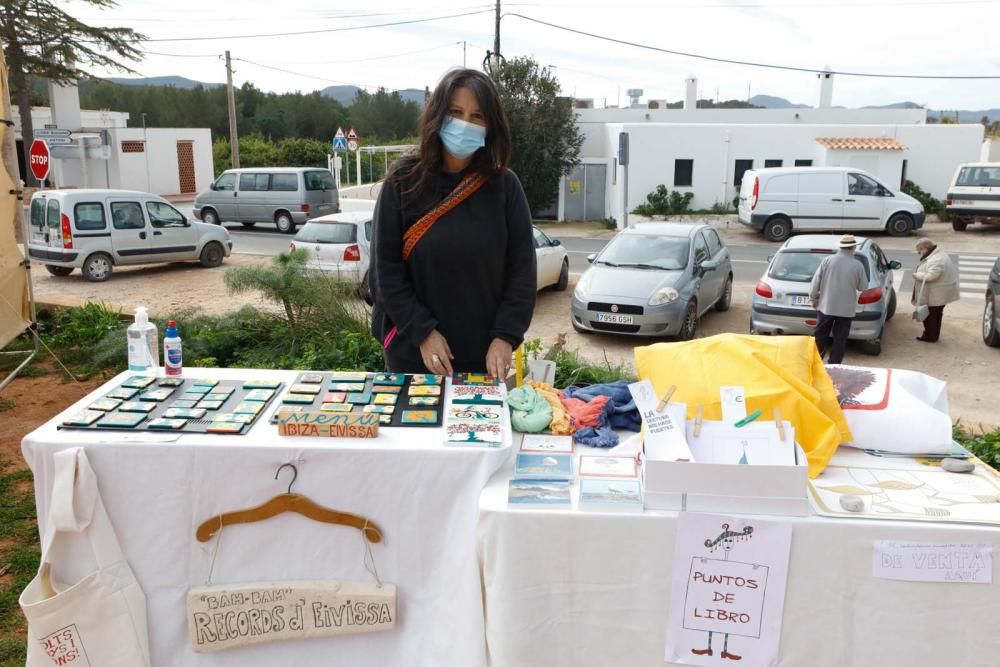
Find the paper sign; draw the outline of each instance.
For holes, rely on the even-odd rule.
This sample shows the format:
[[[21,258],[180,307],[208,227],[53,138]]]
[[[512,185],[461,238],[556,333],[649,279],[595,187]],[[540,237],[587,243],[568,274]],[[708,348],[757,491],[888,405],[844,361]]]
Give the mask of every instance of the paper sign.
[[[378,436],[379,422],[379,415],[375,413],[300,412],[284,410],[278,412],[278,432],[282,436],[374,438]]]
[[[665,661],[689,665],[716,665],[730,661],[754,667],[763,667],[777,664],[792,531],[792,525],[745,517],[740,518],[684,512],[679,517],[673,564],[665,657]]]
[[[728,424],[733,424],[738,421],[744,419],[747,415],[745,396],[745,391],[743,386],[720,386],[720,392],[722,415],[722,421]]]
[[[967,583],[990,584],[993,580],[992,546],[987,544],[929,543],[902,542],[883,540],[876,540],[874,544],[873,567],[873,576],[878,578],[918,582]]]
[[[685,423],[683,417],[678,418],[671,408],[676,404],[670,404],[661,412],[657,409],[661,399],[656,394],[651,382],[648,379],[628,385],[629,390],[635,401],[645,427],[645,443],[647,454],[656,459],[670,461],[691,461],[692,457],[685,436]]]
[[[794,428],[790,422],[784,422],[787,437],[785,441],[781,440],[775,423],[755,421],[743,427],[734,427],[729,422],[704,421],[698,436],[693,434],[693,424],[688,424],[687,435],[688,444],[696,461],[703,463],[758,465],[796,465],[794,438]]]

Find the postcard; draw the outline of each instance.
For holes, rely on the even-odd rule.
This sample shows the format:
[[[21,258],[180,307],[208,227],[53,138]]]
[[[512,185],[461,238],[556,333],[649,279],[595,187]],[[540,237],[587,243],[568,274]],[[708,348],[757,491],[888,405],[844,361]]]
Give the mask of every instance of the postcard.
[[[263,401],[265,402],[271,399],[274,394],[274,390],[262,389],[255,389],[248,392],[243,396],[243,400],[248,401]]]
[[[179,387],[183,385],[185,381],[184,378],[174,377],[167,377],[163,378],[158,378],[157,385],[161,387]]]
[[[105,416],[105,412],[98,410],[84,410],[73,415],[62,422],[63,426],[88,426]]]
[[[405,375],[400,373],[386,373],[382,374],[375,374],[373,378],[373,383],[376,384],[387,385],[402,386],[405,381]]]
[[[358,393],[365,391],[366,383],[339,382],[335,382],[330,385],[330,389],[335,392]]]
[[[509,480],[508,493],[508,506],[540,506],[558,508],[567,508],[571,507],[570,486],[569,481],[519,480]]]
[[[278,389],[281,385],[281,381],[263,380],[256,379],[249,381],[243,383],[243,389]]]
[[[553,435],[543,434],[524,434],[521,441],[520,452],[551,453],[562,453],[571,454],[573,451],[573,443],[572,436]]]
[[[139,396],[139,401],[148,401],[159,402],[167,399],[173,394],[175,390],[169,387],[167,388],[161,388],[150,390],[148,390]]]
[[[438,410],[403,410],[402,413],[401,423],[405,425],[436,425],[438,418]]]
[[[182,408],[167,408],[160,417],[165,418],[202,419],[206,413],[205,409],[193,408],[186,409]]]
[[[133,388],[137,388],[141,389],[147,387],[157,381],[155,377],[141,376],[135,376],[123,382],[122,387]]]
[[[136,426],[146,419],[146,414],[140,413],[117,413],[112,415],[106,415],[95,424],[101,427],[126,428],[131,428]]]
[[[415,374],[410,376],[410,386],[421,385],[440,385],[443,380],[443,376],[439,375],[421,374]]]
[[[643,511],[643,506],[641,486],[638,479],[581,479],[579,505],[580,509],[607,509],[637,511]]]
[[[440,396],[441,392],[441,387],[437,385],[419,385],[415,386],[410,386],[408,390],[409,396]]]
[[[153,429],[172,430],[178,430],[184,428],[187,422],[185,419],[174,419],[156,418],[151,420],[146,424],[147,428]]]
[[[289,393],[283,397],[282,402],[286,404],[311,404],[316,399],[316,395]]]
[[[431,407],[439,405],[440,401],[440,397],[430,396],[410,396],[408,402],[410,406],[429,406]]]
[[[388,393],[378,393],[373,395],[372,403],[378,405],[395,405],[397,401],[398,397],[396,394]]]
[[[325,378],[324,374],[320,373],[310,372],[312,373],[304,373],[298,378],[297,382],[301,383],[312,384],[322,384]]]
[[[353,372],[337,371],[329,374],[331,381],[338,382],[365,382],[368,378],[368,372]]]
[[[363,406],[362,411],[364,413],[393,414],[395,410],[395,406],[391,405],[382,405],[372,404]]]
[[[460,421],[497,424],[502,423],[503,411],[503,406],[479,405],[450,405],[448,416],[450,421]]]
[[[106,394],[105,398],[130,400],[140,391],[137,389],[124,387],[120,387]]]
[[[216,410],[221,408],[225,401],[217,400],[202,400],[194,406],[186,406],[189,407],[195,407],[202,408],[210,410]],[[182,407],[175,404],[171,407]]]
[[[595,456],[581,456],[580,458],[578,474],[582,477],[597,477],[634,478],[638,477],[635,458],[629,457]]]
[[[320,393],[321,389],[320,385],[310,384],[292,384],[288,391],[295,393],[316,394]]]
[[[514,472],[516,478],[555,479],[566,480],[573,479],[573,456],[568,454],[543,454],[521,453],[516,456]]]
[[[89,405],[87,409],[90,410],[95,410],[109,412],[117,408],[123,401],[119,399],[102,398]]]
[[[118,409],[120,412],[141,413],[149,413],[156,409],[157,405],[151,402],[132,401],[128,401],[121,404]]]
[[[445,428],[448,444],[486,444],[492,446],[500,446],[503,442],[503,430],[499,424],[475,422],[449,421]]]
[[[326,412],[351,412],[354,406],[352,404],[344,403],[322,403],[320,406],[320,410]]]

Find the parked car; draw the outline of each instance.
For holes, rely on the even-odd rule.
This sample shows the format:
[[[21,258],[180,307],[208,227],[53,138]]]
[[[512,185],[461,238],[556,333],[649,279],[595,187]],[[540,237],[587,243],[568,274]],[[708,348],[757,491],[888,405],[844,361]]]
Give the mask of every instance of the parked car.
[[[949,188],[945,202],[946,210],[952,222],[953,230],[964,231],[968,225],[977,222],[988,224],[1000,224],[1000,163],[967,163],[959,166]]]
[[[738,216],[740,222],[764,233],[765,237],[773,241],[785,241],[793,232],[840,231],[885,231],[894,236],[907,236],[924,225],[925,213],[919,201],[900,191],[880,183],[874,176],[860,169],[841,167],[794,167],[751,170],[744,174],[739,195]]]
[[[729,310],[733,278],[730,253],[715,230],[704,224],[655,222],[639,224],[621,232],[598,254],[587,257],[592,265],[581,277],[572,299],[571,320],[575,329],[584,332],[611,332],[642,336],[677,336],[687,341],[695,336],[698,319],[713,307],[719,311]]]
[[[813,335],[819,313],[812,307],[809,294],[812,280],[822,260],[838,251],[839,237],[832,235],[801,235],[789,239],[770,259],[767,268],[755,288],[751,308],[751,333]],[[849,339],[861,341],[864,352],[874,355],[880,354],[882,337],[885,325],[894,315],[897,303],[892,271],[901,269],[901,263],[888,260],[879,246],[870,239],[858,237],[855,258],[863,265],[868,281],[866,287],[859,295],[855,318],[852,324]]]
[[[279,231],[294,234],[296,226],[314,218],[340,212],[339,192],[329,169],[311,168],[255,168],[251,169],[233,169],[223,172],[208,190],[197,195],[193,209],[194,217],[210,224],[220,224],[226,222],[239,222],[248,227],[263,222],[275,224]]]
[[[556,290],[562,291],[567,288],[569,277],[569,266],[568,255],[559,240],[551,240],[538,228],[534,227],[534,239],[536,251],[537,277],[537,289],[540,290],[553,285]]]
[[[341,213],[320,217],[307,222],[296,234],[290,245],[290,250],[304,249],[310,252],[308,266],[313,269],[332,273],[344,280],[358,284],[360,296],[370,303],[370,295],[368,285],[368,272],[370,264],[372,231],[372,211],[364,212]]]
[[[50,273],[57,276],[68,276],[78,267],[88,281],[99,282],[109,279],[115,266],[196,260],[206,267],[217,267],[231,254],[232,242],[226,229],[189,220],[167,201],[151,193],[122,190],[81,189],[77,190],[41,190],[33,195],[30,204],[30,234],[28,252],[30,259],[44,264]]]
[[[983,340],[988,345],[994,347],[1000,347],[1000,258],[998,258],[992,268],[985,297],[985,302],[982,325]]]

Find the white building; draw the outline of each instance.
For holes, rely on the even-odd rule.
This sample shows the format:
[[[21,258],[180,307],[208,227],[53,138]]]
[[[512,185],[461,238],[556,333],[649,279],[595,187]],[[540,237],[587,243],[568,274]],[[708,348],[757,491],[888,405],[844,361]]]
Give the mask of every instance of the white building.
[[[840,109],[832,107],[796,109],[694,109],[693,78],[687,80],[686,109],[576,109],[578,126],[585,138],[581,151],[581,164],[561,181],[556,215],[562,220],[614,218],[620,226],[626,210],[630,212],[661,184],[672,190],[693,193],[692,209],[708,209],[717,204],[730,204],[738,193],[742,175],[747,169],[783,166],[851,166],[871,172],[891,187],[899,187],[906,178],[938,198],[944,198],[958,164],[980,159],[984,130],[983,125],[927,125],[924,109]],[[624,190],[625,168],[618,164],[619,137],[624,131],[629,139],[628,193]],[[822,102],[828,105],[832,97],[832,80],[824,74],[819,78]]]
[[[127,128],[129,114],[125,112],[80,109],[78,90],[75,85],[57,86],[50,84],[49,91],[52,107],[32,107],[32,123],[35,130],[51,127],[70,130],[72,142],[68,144],[49,144],[53,162],[48,179],[50,185],[57,187],[84,187],[140,190],[162,195],[192,195],[207,188],[214,178],[211,131],[206,128]],[[13,116],[21,178],[26,180],[24,157],[26,150],[20,136],[20,119],[15,109]]]

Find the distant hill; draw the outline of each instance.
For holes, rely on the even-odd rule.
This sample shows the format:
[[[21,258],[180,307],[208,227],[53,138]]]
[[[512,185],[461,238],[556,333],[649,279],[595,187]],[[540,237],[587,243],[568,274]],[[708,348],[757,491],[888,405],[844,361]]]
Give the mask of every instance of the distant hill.
[[[172,86],[184,89],[192,89],[199,85],[205,88],[211,88],[226,85],[221,83],[207,83],[193,80],[179,76],[159,76],[161,77],[129,78],[111,77],[106,80],[120,84],[129,85]]]
[[[1000,109],[994,108],[975,111],[967,110],[960,110],[957,112],[961,123],[978,123],[985,116],[989,117],[991,122],[1000,121]],[[956,110],[928,110],[928,117],[938,119],[944,115],[955,118]]]
[[[353,102],[355,95],[361,88],[351,85],[333,85],[319,91],[324,95],[334,99],[346,106],[350,106]],[[424,102],[424,91],[417,89],[404,89],[398,91],[404,101],[409,101],[414,102],[422,107]]]
[[[809,108],[810,105],[793,103],[786,99],[779,97],[767,95],[756,95],[750,98],[749,103],[757,107],[768,108],[777,108],[781,109],[790,108]]]
[[[871,109],[918,109],[923,108],[923,106],[914,102],[905,101],[907,102],[901,102],[883,105],[868,105],[862,108]]]

